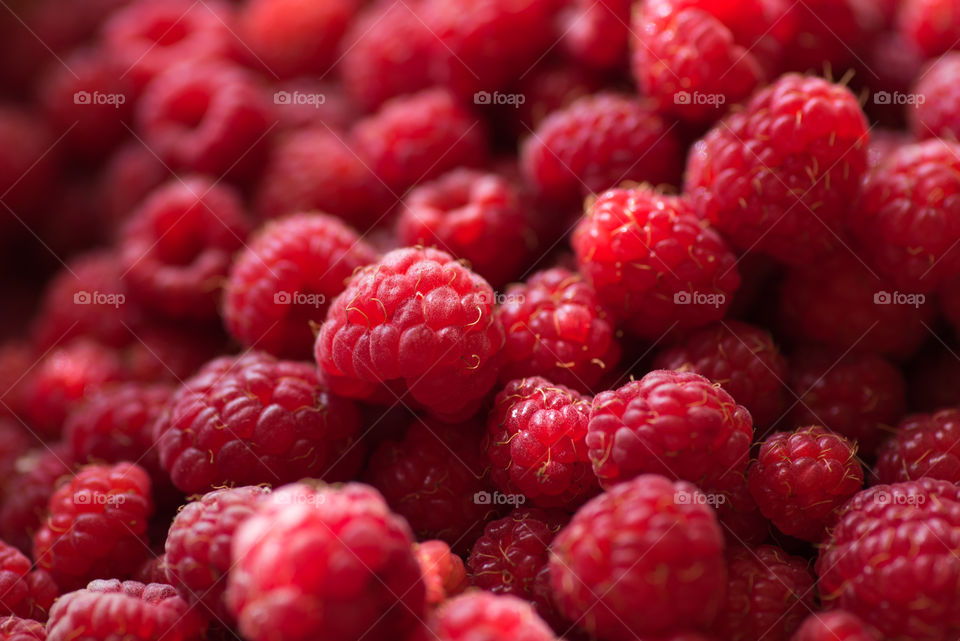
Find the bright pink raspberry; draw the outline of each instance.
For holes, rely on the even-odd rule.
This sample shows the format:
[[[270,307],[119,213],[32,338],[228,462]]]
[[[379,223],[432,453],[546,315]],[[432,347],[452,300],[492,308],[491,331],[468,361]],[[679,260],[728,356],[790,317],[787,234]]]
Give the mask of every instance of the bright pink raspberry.
[[[685,329],[704,325],[722,318],[733,294],[740,285],[735,256],[720,235],[698,218],[686,198],[663,195],[646,186],[634,189],[616,189],[608,191],[594,201],[574,232],[571,241],[582,273],[626,328],[641,338],[656,339],[671,329]]]
[[[354,473],[362,453],[354,444],[360,425],[360,417],[353,403],[329,393],[319,382],[314,368],[307,363],[279,360],[263,352],[252,351],[238,357],[226,356],[211,361],[181,386],[153,428],[161,462],[176,486],[187,495],[226,485],[280,484],[306,477],[318,477],[340,480]]]
[[[233,264],[225,289],[223,308],[224,321],[230,333],[242,343],[284,358],[309,358],[315,339],[312,327],[323,322],[329,302],[344,289],[345,282],[356,269],[377,260],[378,253],[352,229],[336,218],[321,214],[297,214],[269,223],[261,229]]]
[[[806,265],[836,246],[866,166],[867,122],[855,96],[848,88],[816,77],[787,74],[755,94],[741,111],[730,114],[693,147],[687,162],[685,192],[690,195],[698,213],[717,227],[740,250],[759,251],[785,264]]]
[[[590,412],[590,399],[573,390],[539,377],[512,380],[497,396],[488,420],[485,448],[491,464],[491,481],[506,494],[522,494],[539,506],[552,507],[575,507],[597,492],[598,486],[592,468],[585,440]]]
[[[238,621],[241,634],[252,641],[326,639],[330,641],[353,641],[362,637],[371,641],[401,638],[420,618],[424,609],[425,589],[412,548],[413,538],[405,520],[390,512],[383,498],[371,487],[351,483],[337,489],[296,484],[279,489],[262,501],[256,514],[241,525],[233,539],[233,558],[236,565],[230,570],[227,602]]]
[[[317,338],[315,352],[321,375],[334,391],[353,398],[372,399],[389,404],[407,392],[415,402],[442,416],[469,415],[496,382],[504,333],[500,321],[494,315],[494,294],[488,283],[443,251],[427,248],[404,248],[387,253],[381,260],[360,270],[332,303]]]
[[[955,449],[960,442],[960,410],[950,408],[941,410],[931,414],[914,414],[901,421],[893,435],[879,450],[876,468],[877,482],[887,484],[926,478],[940,479],[955,483],[960,482],[960,450]]]
[[[957,43],[960,38],[960,8],[951,0],[902,0],[897,16],[898,31],[905,35],[907,39],[919,48],[929,58],[936,57],[957,47]]]
[[[57,444],[35,449],[24,454],[16,463],[16,472],[5,484],[5,492],[0,499],[0,538],[29,555],[33,548],[33,536],[45,520],[50,498],[60,481],[71,478],[74,464],[65,445]]]
[[[881,641],[859,617],[843,610],[834,610],[827,612],[813,612],[804,621],[790,641]]]
[[[677,630],[681,625],[696,629],[708,629],[724,601],[727,577],[723,555],[723,536],[714,512],[704,501],[705,497],[689,482],[672,482],[662,476],[644,475],[615,486],[581,507],[551,545],[550,573],[554,600],[563,615],[593,636],[616,641],[631,641],[644,635],[654,636]]]
[[[506,289],[503,302],[496,310],[506,334],[500,380],[504,382],[530,376],[539,376],[585,393],[597,384],[602,377],[618,365],[621,352],[613,320],[593,289],[580,274],[560,266],[532,274],[524,283],[511,285]]]
[[[14,616],[10,616],[0,619],[0,641],[46,641],[47,637],[47,632],[43,624],[31,619],[25,619]]]
[[[563,35],[562,44],[570,56],[580,65],[599,70],[618,70],[626,65],[628,58],[629,27],[632,4],[631,0],[568,0],[566,9],[561,15],[558,27]]]
[[[743,471],[748,463],[753,431],[750,413],[719,386],[696,373],[654,370],[639,380],[629,382],[618,389],[600,393],[595,397],[590,417],[586,442],[595,472],[603,485],[607,487],[642,474],[659,474],[708,486],[730,474]]]
[[[45,621],[51,605],[60,592],[47,571],[42,569],[33,569],[30,560],[16,548],[0,541],[0,617],[14,616]]]
[[[413,547],[422,575],[426,590],[426,601],[428,608],[434,608],[465,590],[469,584],[465,567],[461,558],[452,552],[448,544],[439,540],[428,540],[421,543],[414,543]]]
[[[918,79],[911,91],[912,95],[917,97],[915,103],[907,106],[907,115],[910,122],[910,130],[918,140],[937,137],[956,141],[960,135],[960,95],[953,80],[960,74],[960,53],[953,52],[946,54],[932,63]]]
[[[748,477],[750,491],[762,513],[783,533],[815,543],[822,540],[825,530],[835,522],[837,509],[863,487],[864,474],[856,455],[856,446],[847,439],[820,426],[811,426],[791,432],[777,432],[766,439],[761,446],[757,460],[750,466]]]
[[[440,607],[429,621],[429,628],[413,636],[414,641],[504,641],[508,640],[523,641],[555,641],[556,637],[550,628],[536,613],[530,603],[512,596],[494,594],[484,591],[473,591],[451,599]]]
[[[218,295],[217,287],[226,276],[233,254],[242,247],[251,225],[237,193],[227,186],[214,183],[208,178],[195,176],[185,179],[176,179],[153,191],[132,214],[123,230],[120,242],[124,274],[131,296],[143,304],[172,318],[207,319],[215,318]]]

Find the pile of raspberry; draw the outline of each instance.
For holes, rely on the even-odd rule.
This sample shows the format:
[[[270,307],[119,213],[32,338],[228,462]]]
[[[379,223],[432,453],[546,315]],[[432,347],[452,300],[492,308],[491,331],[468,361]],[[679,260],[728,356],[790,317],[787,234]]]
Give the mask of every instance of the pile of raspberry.
[[[0,391],[0,641],[957,641],[960,637],[960,84],[960,4],[948,0],[14,0],[0,15]]]

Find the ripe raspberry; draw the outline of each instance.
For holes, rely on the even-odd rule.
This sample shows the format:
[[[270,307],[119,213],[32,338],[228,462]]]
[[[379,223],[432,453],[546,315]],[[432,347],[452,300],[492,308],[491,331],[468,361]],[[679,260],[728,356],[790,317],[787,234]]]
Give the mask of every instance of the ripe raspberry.
[[[124,348],[121,353],[125,368],[131,380],[155,383],[178,384],[193,374],[206,362],[227,351],[227,336],[220,328],[189,323],[154,322],[136,328],[136,341]]]
[[[951,0],[902,0],[897,17],[897,28],[908,40],[921,49],[927,58],[936,57],[955,48],[960,37],[960,8]]]
[[[878,454],[876,473],[878,482],[888,484],[925,478],[939,479],[957,483],[960,479],[960,450],[956,450],[960,437],[960,409],[944,409],[931,414],[915,414],[907,417],[899,424],[893,437],[882,446]]]
[[[2,396],[0,406],[0,416],[19,417],[25,409],[24,396],[29,378],[26,374],[36,365],[38,355],[33,347],[26,340],[12,339],[0,343],[0,390],[4,390]]]
[[[0,616],[14,616],[35,619],[41,621],[46,620],[48,610],[59,593],[57,587],[48,573],[43,569],[32,570],[30,560],[15,548],[0,540]]]
[[[165,545],[165,564],[167,581],[176,588],[182,597],[192,605],[200,603],[218,619],[225,621],[233,620],[224,603],[226,584],[225,577],[231,568],[231,546],[235,533],[243,521],[255,513],[258,503],[270,491],[254,485],[229,489],[221,489],[210,492],[183,507],[172,522]]]
[[[35,449],[23,455],[16,463],[16,472],[5,484],[5,492],[0,501],[0,539],[16,547],[26,554],[32,554],[34,534],[45,520],[50,498],[61,479],[71,475],[74,465],[65,446],[60,443],[52,446]]]
[[[750,491],[762,513],[783,533],[815,543],[822,539],[825,529],[834,522],[837,509],[863,487],[864,474],[856,455],[856,446],[845,438],[817,425],[790,432],[777,432],[766,439],[760,449],[757,460],[750,467],[748,477]]]
[[[150,478],[143,469],[131,463],[120,463],[112,466],[94,465],[81,469],[77,475],[54,492],[49,503],[49,515],[44,525],[34,536],[34,557],[38,566],[50,572],[59,587],[64,590],[74,590],[97,578],[129,576],[137,569],[149,552],[146,540],[147,521],[153,512]]]
[[[597,384],[603,376],[619,364],[621,350],[616,338],[613,320],[593,289],[580,274],[561,267],[555,267],[532,275],[523,283],[509,286],[505,292],[504,301],[496,310],[507,334],[503,354],[504,362],[500,375],[501,382],[531,376],[539,376],[585,393]]]
[[[696,373],[654,370],[639,380],[629,382],[618,389],[600,393],[595,398],[591,412],[586,440],[594,470],[602,485],[607,487],[642,474],[662,474],[671,478],[686,480],[701,485],[711,485],[729,474],[742,471],[748,463],[753,431],[749,412],[721,388]]]
[[[949,53],[934,61],[918,79],[911,92],[916,96],[923,96],[923,102],[917,102],[907,107],[907,114],[910,124],[910,130],[918,140],[938,137],[956,141],[960,132],[960,96],[953,81],[960,72],[960,53]]]
[[[494,408],[489,417],[484,447],[491,463],[491,480],[503,493],[522,494],[539,506],[554,507],[575,507],[598,491],[585,441],[590,411],[590,400],[577,392],[539,377],[513,380],[497,395]]]
[[[561,16],[559,27],[562,37],[562,43],[568,54],[572,58],[580,65],[599,70],[618,70],[626,64],[628,56],[629,26],[632,0],[601,0],[594,2],[587,0],[574,0],[566,3],[568,7]]]
[[[665,634],[683,625],[693,628],[708,628],[722,605],[726,590],[726,574],[723,556],[723,536],[713,511],[705,502],[705,497],[689,482],[673,482],[657,475],[644,475],[613,487],[579,509],[568,526],[560,531],[551,547],[550,571],[554,600],[561,612],[592,635],[612,641],[633,641],[637,636]]]
[[[861,618],[879,633],[878,638],[930,641],[954,638],[960,629],[960,562],[953,551],[960,547],[960,489],[951,483],[930,478],[890,485],[877,485],[859,493],[840,510],[831,538],[821,550],[815,568],[819,577],[819,590],[825,607],[843,609]]]
[[[170,172],[154,154],[139,141],[132,141],[118,148],[105,163],[100,176],[99,185],[100,194],[98,200],[104,208],[103,216],[108,223],[117,225],[121,224],[142,200],[169,177]]]
[[[539,127],[541,122],[551,114],[564,109],[582,97],[600,92],[605,86],[601,77],[585,69],[564,64],[544,61],[528,73],[518,83],[517,92],[525,97],[523,104],[511,105],[505,116],[509,123],[510,129],[518,139],[523,138]],[[611,0],[601,0],[593,5],[600,12],[602,4]]]
[[[56,139],[44,121],[36,115],[10,106],[0,105],[0,148],[4,149],[0,155],[0,193],[6,194],[3,199],[6,206],[0,214],[0,223],[5,233],[9,233],[8,227],[19,226],[11,212],[26,222],[40,217],[40,213],[49,196],[50,188],[54,181],[58,163],[55,143]]]
[[[763,545],[753,549],[736,546],[729,549],[726,556],[729,579],[726,602],[721,609],[713,628],[720,638],[730,641],[755,641],[760,638],[775,641],[787,641],[814,605],[814,590],[815,578],[805,559],[789,555],[776,546]]]
[[[47,641],[69,641],[75,639],[106,641],[122,638],[131,641],[198,641],[205,638],[206,621],[190,608],[171,586],[157,583],[149,584],[114,579],[93,581],[85,588],[65,595],[58,600],[51,611]]]
[[[240,342],[285,358],[309,358],[315,338],[311,327],[324,321],[328,303],[345,288],[344,282],[358,268],[377,260],[377,252],[337,218],[320,214],[297,214],[266,224],[234,262],[225,288],[223,314],[226,327]]]
[[[784,405],[784,381],[787,371],[786,361],[777,348],[770,333],[760,328],[736,321],[727,321],[705,328],[686,337],[683,343],[663,351],[654,360],[654,368],[694,372],[714,381],[750,411],[754,426],[761,430],[772,425],[781,415]]]
[[[351,402],[332,395],[319,384],[315,370],[306,363],[278,360],[266,353],[253,351],[238,357],[226,356],[211,361],[183,384],[154,426],[154,433],[161,462],[177,487],[186,494],[200,493],[224,484],[251,485],[260,483],[279,484],[306,477],[345,478],[355,471],[353,459],[362,454],[353,446],[361,423],[358,411]]]
[[[864,622],[854,615],[842,610],[834,610],[829,612],[814,612],[807,617],[790,641],[880,641],[867,626]]]
[[[296,641],[321,637],[330,641],[353,641],[362,637],[371,641],[402,638],[420,617],[424,607],[425,591],[418,564],[412,550],[412,536],[405,520],[391,513],[381,496],[373,489],[360,484],[348,484],[338,489],[297,484],[279,489],[261,503],[257,513],[241,525],[233,540],[233,558],[236,564],[230,571],[227,603],[238,619],[242,637],[255,641],[280,638]]]
[[[134,574],[132,580],[145,584],[154,583],[167,583],[166,557],[162,554],[161,556],[149,559],[142,564]]]
[[[857,450],[869,458],[905,412],[905,384],[903,375],[897,368],[876,354],[865,352],[849,352],[839,357],[827,350],[812,348],[804,348],[790,360],[790,372],[788,382],[798,400],[789,414],[790,427],[815,424],[819,424],[857,443]]]
[[[785,19],[794,22],[795,33],[784,48],[784,68],[800,72],[842,75],[860,62],[859,57],[882,26],[882,19],[877,0],[804,0],[803,3],[792,4]]]
[[[404,245],[435,245],[468,262],[475,271],[497,288],[518,276],[531,258],[530,246],[533,240],[518,190],[499,174],[460,169],[414,188],[406,195],[396,226],[399,242]]]
[[[462,592],[468,585],[466,570],[463,562],[459,556],[451,552],[450,548],[445,542],[438,540],[428,540],[421,543],[414,543],[413,547],[421,572],[426,590],[426,601],[428,608],[433,608]]]
[[[728,545],[755,546],[766,541],[771,531],[770,522],[763,516],[749,490],[745,471],[732,471],[716,481],[701,489],[712,499],[710,504],[715,506],[718,519],[722,527]]]
[[[785,264],[807,265],[838,244],[838,238],[851,203],[857,195],[860,179],[866,168],[867,123],[855,96],[848,88],[814,77],[786,74],[754,95],[742,110],[730,115],[695,145],[687,161],[685,191],[691,196],[699,214],[717,226],[737,249],[762,252]]]
[[[9,480],[13,478],[15,472],[17,459],[27,452],[33,440],[19,422],[13,419],[5,417],[0,417],[0,497],[2,497],[4,489]]]
[[[124,273],[131,295],[144,305],[173,318],[209,319],[215,316],[219,282],[225,278],[234,252],[241,248],[250,230],[250,223],[237,194],[227,186],[216,184],[206,178],[195,176],[183,180],[177,179],[153,191],[131,216],[123,231],[120,243]]]
[[[46,641],[47,635],[44,625],[32,619],[24,619],[12,616],[0,619],[0,641]]]
[[[346,132],[361,116],[356,105],[351,101],[340,83],[313,77],[296,77],[273,84],[275,89],[272,116],[277,121],[276,132],[290,133],[312,128],[327,129],[329,133]],[[307,98],[292,98],[298,93]],[[289,101],[284,93],[291,95]],[[275,147],[275,143],[271,142],[271,148]]]
[[[499,365],[498,353],[505,339],[501,323],[494,315],[494,295],[488,283],[445,253],[436,249],[407,248],[390,251],[380,261],[359,271],[331,305],[316,342],[315,352],[321,375],[336,392],[355,398],[379,397],[389,402],[408,392],[414,401],[439,415],[469,415],[496,382]]]
[[[650,188],[609,190],[594,202],[573,233],[572,242],[581,271],[596,290],[602,302],[608,305],[629,330],[641,338],[656,339],[673,328],[684,329],[704,325],[721,318],[740,283],[735,257],[719,234],[702,223],[684,198],[662,195]]]
[[[537,616],[530,604],[518,598],[481,591],[476,591],[464,594],[448,601],[439,608],[429,622],[429,630],[420,632],[421,636],[413,635],[416,641],[431,639],[437,641],[503,641],[508,639],[519,641],[554,641],[556,638],[549,626]]]
[[[648,182],[654,185],[664,183],[678,185],[682,167],[682,149],[676,135],[650,104],[629,96],[609,93],[601,93],[580,98],[569,106],[549,115],[526,140],[521,150],[521,165],[525,176],[538,193],[552,202],[567,204],[580,202],[583,196],[613,188],[625,181]]]

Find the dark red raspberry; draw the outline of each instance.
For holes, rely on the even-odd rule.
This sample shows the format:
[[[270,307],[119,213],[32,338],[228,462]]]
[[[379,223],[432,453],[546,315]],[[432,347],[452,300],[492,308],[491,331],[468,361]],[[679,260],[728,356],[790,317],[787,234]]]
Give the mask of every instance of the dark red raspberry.
[[[332,641],[353,641],[362,637],[371,641],[401,638],[419,620],[424,608],[425,590],[412,546],[412,536],[405,520],[390,512],[382,497],[370,487],[352,483],[337,489],[296,484],[279,489],[262,502],[257,513],[242,524],[233,539],[233,557],[238,563],[230,570],[227,603],[238,619],[241,635],[250,641],[325,639]]]
[[[356,471],[356,458],[362,455],[354,440],[360,426],[359,413],[352,403],[331,394],[319,384],[315,370],[306,363],[278,360],[266,353],[253,351],[238,357],[226,356],[211,361],[183,384],[155,425],[155,436],[161,462],[178,488],[186,494],[200,493],[224,484],[251,485],[260,483],[279,484],[306,477],[342,479]]]
[[[71,476],[74,464],[65,445],[59,444],[49,447],[45,446],[26,453],[16,462],[16,472],[5,484],[5,491],[0,502],[0,538],[16,547],[26,554],[32,554],[34,533],[39,529],[46,516],[50,498],[60,480]]]
[[[329,302],[344,289],[345,282],[356,269],[378,260],[377,252],[339,219],[321,214],[297,214],[269,223],[261,229],[233,264],[225,289],[223,308],[224,321],[230,333],[242,343],[287,358],[310,358],[315,338],[312,327],[323,322]]]
[[[145,584],[154,583],[167,583],[166,564],[165,555],[146,560],[137,570],[134,574],[132,580]]]
[[[790,641],[880,641],[861,619],[854,615],[842,610],[834,610],[829,612],[814,612],[807,617],[794,635]]]
[[[897,368],[876,354],[865,352],[849,352],[839,357],[828,350],[805,347],[790,359],[790,372],[788,381],[797,399],[789,414],[790,427],[819,424],[857,443],[858,451],[870,458],[880,443],[888,436],[892,428],[905,412],[905,384],[903,375]]]
[[[121,638],[131,641],[198,641],[205,638],[206,621],[189,607],[172,586],[157,583],[149,584],[114,579],[93,581],[85,588],[65,595],[58,600],[51,611],[47,641],[70,641],[74,639],[105,641]]]
[[[953,81],[960,72],[960,53],[949,53],[934,61],[918,79],[911,92],[916,102],[906,108],[911,131],[918,140],[937,137],[956,141],[960,132],[960,96]]]
[[[594,399],[586,439],[594,469],[602,485],[608,487],[641,474],[659,474],[708,486],[733,473],[742,472],[748,464],[753,432],[750,413],[718,385],[695,373],[654,370],[639,380],[629,382],[618,389],[600,393]]]
[[[160,159],[140,142],[135,140],[118,148],[105,163],[99,181],[100,196],[98,200],[104,208],[103,216],[110,224],[122,224],[139,203],[152,191],[160,186],[171,174]]]
[[[0,497],[2,497],[5,486],[15,476],[16,463],[20,456],[26,454],[30,446],[34,441],[25,429],[17,420],[3,416],[0,420]]]
[[[462,592],[468,587],[467,573],[462,559],[451,551],[447,543],[439,540],[428,540],[421,543],[415,543],[413,547],[421,572],[426,589],[426,601],[428,608],[433,608]]]
[[[525,97],[522,104],[504,106],[505,116],[517,138],[523,138],[539,127],[540,123],[552,113],[564,109],[582,97],[599,92],[605,86],[601,76],[579,67],[545,61],[533,69],[518,82],[517,92]],[[602,0],[593,5],[599,11],[606,0]]]
[[[737,249],[762,252],[783,263],[804,266],[839,244],[839,236],[866,167],[867,122],[856,98],[849,89],[817,77],[788,74],[756,93],[741,111],[734,112],[695,144],[687,160],[685,191],[690,194],[698,212],[723,232]]]
[[[960,38],[960,8],[951,0],[901,0],[897,17],[897,28],[929,58],[941,55],[957,47],[957,43]]]
[[[740,285],[735,256],[720,235],[696,216],[687,199],[663,195],[646,186],[635,189],[617,189],[606,192],[593,203],[573,234],[572,243],[581,271],[596,290],[602,302],[608,305],[625,327],[641,338],[656,339],[673,328],[684,329],[704,325],[722,318],[733,294]]]
[[[860,57],[867,48],[872,38],[882,26],[883,17],[878,6],[881,2],[877,0],[806,0],[790,5],[784,20],[792,23],[796,32],[784,48],[784,68],[800,72],[841,76],[861,62]],[[876,75],[872,74],[868,80],[874,80]]]
[[[746,471],[733,471],[702,489],[708,496],[708,503],[716,508],[717,516],[729,545],[750,546],[758,545],[767,540],[771,530],[770,522],[761,513],[749,490]]]
[[[239,196],[228,186],[217,184],[204,177],[194,176],[186,179],[176,179],[153,191],[129,218],[120,240],[124,273],[131,295],[143,304],[174,318],[209,319],[215,317],[218,295],[217,289],[226,275],[234,252],[242,247],[251,226]]]
[[[131,463],[120,463],[112,466],[94,465],[85,467],[53,493],[49,505],[49,515],[44,525],[34,536],[34,557],[38,566],[50,572],[59,587],[64,590],[74,590],[97,578],[130,576],[149,554],[146,538],[147,522],[153,511],[150,478],[143,469]]]
[[[58,162],[55,138],[45,122],[35,115],[8,105],[0,105],[0,168],[0,193],[5,194],[3,201],[6,206],[0,210],[0,225],[6,235],[15,226],[19,229],[18,217],[26,223],[38,218],[42,207],[49,198],[50,188],[54,181]]]
[[[933,412],[945,407],[960,407],[960,388],[954,382],[960,379],[960,362],[950,350],[942,350],[940,344],[936,343],[932,349],[926,350],[911,364],[906,372],[909,405],[912,410],[923,412]]]
[[[33,570],[29,559],[15,548],[0,540],[0,616],[14,616],[35,619],[41,621],[46,620],[48,610],[59,593],[57,587],[48,573],[42,569]]]
[[[572,58],[580,65],[600,70],[610,69],[617,70],[626,66],[628,56],[629,24],[632,4],[631,0],[601,0],[594,2],[587,0],[571,0],[565,3],[569,6],[561,16],[558,27],[563,35],[562,43],[568,54]]]
[[[254,486],[215,490],[185,505],[173,520],[165,545],[165,565],[167,580],[189,604],[201,603],[218,619],[229,622],[232,618],[224,603],[224,595],[227,586],[225,578],[232,566],[231,547],[235,532],[244,520],[255,513],[258,503],[270,490]]]
[[[146,324],[136,328],[136,340],[122,350],[121,355],[131,380],[155,383],[179,383],[195,373],[203,364],[227,350],[227,337],[221,328],[211,325],[206,326],[193,323],[176,323],[158,322]]]
[[[679,625],[708,629],[724,601],[727,578],[723,556],[723,537],[714,512],[702,499],[706,498],[689,482],[673,482],[657,475],[644,475],[613,487],[579,509],[568,526],[560,531],[551,547],[550,571],[554,600],[563,615],[593,636],[616,641],[632,641],[639,636],[664,634],[678,629]]]
[[[748,477],[750,490],[761,512],[783,533],[815,543],[822,539],[825,530],[835,521],[837,509],[863,487],[864,474],[856,455],[856,446],[848,440],[819,426],[813,426],[790,432],[777,432],[763,442],[757,459],[750,467]]]
[[[762,638],[771,641],[787,641],[814,606],[815,595],[814,590],[815,579],[806,559],[789,555],[777,546],[763,545],[753,549],[735,546],[728,550],[726,556],[729,580],[725,605],[721,609],[712,629],[719,637],[728,641],[755,641]]]
[[[888,484],[925,478],[940,479],[955,483],[960,482],[960,450],[955,449],[960,442],[960,409],[944,409],[931,414],[916,414],[907,417],[898,425],[895,434],[879,449],[876,472],[878,482]]]
[[[13,339],[0,343],[0,402],[0,416],[18,417],[24,413],[25,407],[24,403],[29,371],[36,366],[38,354],[27,340]]]
[[[538,377],[513,380],[498,394],[487,424],[487,434],[484,446],[491,463],[491,481],[506,494],[522,494],[538,505],[549,507],[574,507],[596,493],[598,489],[585,442],[590,411],[590,399],[573,390]]]
[[[624,181],[678,184],[682,168],[682,148],[672,128],[658,115],[651,104],[630,96],[608,93],[600,93],[578,99],[569,106],[549,115],[526,140],[521,150],[521,164],[525,176],[539,194],[552,202],[564,204],[577,203],[586,195],[615,187]]]
[[[46,641],[47,635],[44,625],[34,620],[19,618],[14,616],[11,616],[0,619],[0,641]]]
[[[529,376],[539,376],[582,392],[590,391],[602,377],[618,365],[621,351],[616,336],[613,320],[593,289],[580,274],[561,267],[557,267],[532,274],[524,283],[512,285],[505,290],[504,301],[496,310],[506,334],[500,380],[504,382]]]
[[[406,248],[389,252],[379,262],[361,269],[332,303],[318,337],[315,351],[322,378],[337,392],[355,398],[374,399],[391,403],[406,392],[418,403],[436,414],[460,417],[471,414],[496,381],[499,365],[498,354],[505,340],[502,325],[494,314],[494,294],[488,283],[445,253],[436,249]]]
[[[877,485],[858,494],[840,510],[831,538],[821,549],[815,568],[819,577],[819,589],[825,608],[842,608],[859,617],[879,633],[877,638],[931,641],[955,638],[960,628],[960,561],[954,552],[960,545],[960,488],[951,483],[930,478],[891,485]]]
[[[681,371],[692,371],[713,380],[750,411],[754,425],[759,431],[767,428],[780,418],[784,407],[784,382],[787,372],[786,361],[777,348],[770,333],[760,328],[736,321],[727,321],[703,329],[691,334],[680,344],[662,351],[654,360],[654,368]]]
[[[513,596],[492,594],[484,591],[474,591],[451,599],[440,607],[429,621],[429,629],[413,636],[414,641],[504,641],[508,640],[525,641],[554,641],[556,638],[549,626],[539,618],[529,603]]]

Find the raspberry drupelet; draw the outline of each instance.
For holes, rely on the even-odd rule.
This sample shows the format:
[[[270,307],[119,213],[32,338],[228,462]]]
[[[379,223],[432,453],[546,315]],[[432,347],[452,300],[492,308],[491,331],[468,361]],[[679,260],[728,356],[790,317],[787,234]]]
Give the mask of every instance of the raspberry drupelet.
[[[655,339],[672,329],[686,329],[704,325],[722,318],[740,282],[735,256],[718,233],[699,219],[686,198],[663,195],[645,186],[634,189],[615,189],[606,192],[593,202],[573,233],[572,243],[581,272],[626,329],[643,339]]]
[[[60,592],[47,571],[42,569],[33,569],[30,559],[15,548],[0,540],[0,617],[14,616],[45,621],[50,607]]]
[[[508,640],[523,641],[555,641],[556,637],[548,625],[539,617],[528,602],[512,596],[494,594],[482,591],[472,591],[454,598],[443,604],[428,621],[428,630],[417,631],[412,637],[414,641],[504,641]]]
[[[960,442],[960,410],[950,408],[941,410],[931,414],[917,414],[906,417],[897,427],[893,435],[879,450],[876,468],[878,482],[887,484],[926,478],[945,480],[955,483],[960,482],[960,450],[955,449]]]
[[[813,612],[804,621],[790,641],[881,641],[859,617],[843,610],[834,610],[827,612]]]
[[[32,619],[21,618],[14,616],[8,616],[0,620],[0,641],[46,641],[47,637],[47,633],[44,625]]]
[[[447,543],[439,540],[428,540],[421,543],[414,543],[413,547],[422,575],[426,590],[426,602],[429,609],[435,608],[444,602],[464,591],[469,585],[466,569],[462,560],[457,554],[453,553]]]
[[[404,248],[389,252],[379,262],[361,269],[332,303],[317,338],[315,352],[321,375],[335,392],[354,398],[390,403],[408,394],[417,403],[435,414],[456,419],[471,414],[496,382],[504,333],[500,320],[494,314],[494,293],[488,283],[443,251],[427,248]]]

